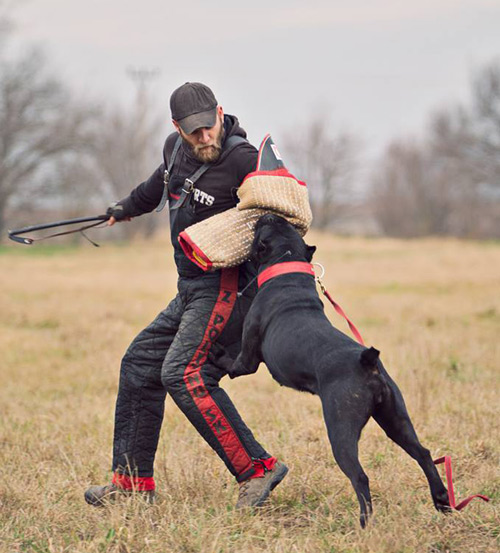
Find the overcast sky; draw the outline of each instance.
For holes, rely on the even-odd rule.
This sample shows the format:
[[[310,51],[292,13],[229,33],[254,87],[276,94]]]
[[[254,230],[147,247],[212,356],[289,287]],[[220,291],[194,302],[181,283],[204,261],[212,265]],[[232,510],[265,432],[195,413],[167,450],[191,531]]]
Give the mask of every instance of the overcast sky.
[[[204,82],[213,88],[219,102],[228,113],[235,113],[255,144],[269,131],[278,143],[285,133],[295,132],[308,116],[321,110],[329,114],[334,129],[348,129],[362,136],[369,152],[377,152],[393,137],[422,131],[431,109],[467,100],[470,78],[474,70],[483,64],[500,58],[500,0],[254,0],[245,2],[225,0],[202,1],[198,0],[16,0],[12,14],[17,24],[17,36],[25,42],[36,42],[44,46],[58,72],[83,95],[125,102],[133,97],[134,87],[126,72],[126,67],[157,68],[160,75],[148,85],[165,111],[166,135],[170,130],[168,99],[171,91],[187,80]]]

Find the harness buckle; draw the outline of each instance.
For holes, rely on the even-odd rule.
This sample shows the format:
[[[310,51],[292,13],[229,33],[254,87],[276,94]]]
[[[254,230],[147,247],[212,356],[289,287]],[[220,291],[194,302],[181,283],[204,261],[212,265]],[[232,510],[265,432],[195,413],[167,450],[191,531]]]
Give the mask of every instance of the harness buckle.
[[[168,184],[170,175],[168,170],[164,170],[164,179],[163,177],[164,185],[167,186]]]
[[[194,187],[194,183],[190,178],[186,178],[184,182],[183,188],[183,192],[187,193],[185,194],[189,194],[193,191]]]

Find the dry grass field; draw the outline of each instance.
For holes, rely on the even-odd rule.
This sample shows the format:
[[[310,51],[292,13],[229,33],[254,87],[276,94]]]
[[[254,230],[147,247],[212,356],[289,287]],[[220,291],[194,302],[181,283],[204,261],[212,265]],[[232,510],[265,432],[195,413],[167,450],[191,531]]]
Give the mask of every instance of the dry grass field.
[[[434,510],[425,478],[416,463],[385,437],[374,421],[369,422],[360,441],[360,457],[371,482],[376,517],[364,532],[359,528],[357,500],[350,484],[332,460],[318,398],[279,387],[262,366],[257,374],[222,383],[263,445],[290,465],[290,474],[258,514],[236,512],[233,508],[238,489],[220,460],[199,437],[172,402],[168,399],[156,467],[159,501],[153,507],[131,498],[106,509],[94,509],[84,504],[83,491],[90,483],[105,483],[109,477],[114,405],[120,358],[133,336],[148,323],[175,293],[176,277],[169,245],[163,240],[122,246],[107,244],[100,248],[5,245],[0,251],[0,552],[192,553],[313,552],[387,553],[492,552],[499,551],[499,419],[498,374],[500,315],[500,244],[441,240],[402,241],[382,239],[341,238],[312,234],[307,239],[318,246],[316,260],[326,265],[325,285],[360,329],[367,343],[380,349],[386,366],[402,390],[419,436],[435,457],[450,453],[453,458],[457,498],[480,492],[492,497],[490,504],[476,500],[464,511],[443,517]],[[335,325],[347,332],[346,326],[329,305],[325,309]]]

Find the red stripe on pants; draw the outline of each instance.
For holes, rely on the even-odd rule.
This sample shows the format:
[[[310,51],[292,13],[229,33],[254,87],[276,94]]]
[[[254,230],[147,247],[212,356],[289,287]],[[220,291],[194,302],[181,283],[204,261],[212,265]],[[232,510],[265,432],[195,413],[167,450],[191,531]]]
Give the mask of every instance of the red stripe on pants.
[[[203,338],[194,355],[185,370],[183,379],[197,407],[219,442],[238,475],[253,469],[253,464],[251,458],[244,448],[239,438],[205,387],[201,373],[201,369],[207,358],[210,348],[220,335],[230,317],[236,301],[238,288],[238,268],[222,269],[220,280],[220,288],[218,297]]]

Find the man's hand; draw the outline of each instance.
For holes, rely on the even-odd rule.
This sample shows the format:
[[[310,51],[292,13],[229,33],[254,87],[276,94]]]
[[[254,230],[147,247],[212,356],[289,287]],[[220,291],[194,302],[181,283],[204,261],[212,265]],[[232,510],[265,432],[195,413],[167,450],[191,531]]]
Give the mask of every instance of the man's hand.
[[[111,215],[107,222],[107,226],[113,226],[116,222],[131,221],[132,217],[124,215],[123,206],[119,203],[112,203],[108,208],[106,212],[107,215]]]
[[[128,222],[132,220],[132,217],[125,217],[118,220],[114,218],[116,217],[111,216],[109,220],[108,218],[107,224],[108,226],[112,226],[117,222],[121,222],[126,221]]]

